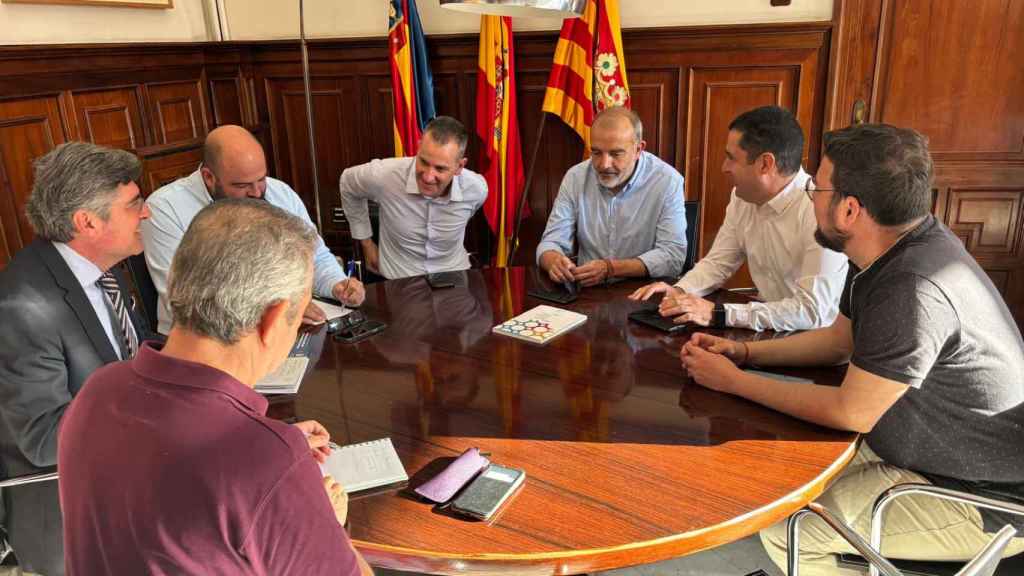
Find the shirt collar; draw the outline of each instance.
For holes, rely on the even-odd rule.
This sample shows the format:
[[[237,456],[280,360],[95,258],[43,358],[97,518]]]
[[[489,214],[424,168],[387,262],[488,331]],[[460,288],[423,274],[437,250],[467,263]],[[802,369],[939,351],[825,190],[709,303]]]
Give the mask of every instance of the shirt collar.
[[[445,204],[452,202],[459,202],[463,201],[463,193],[461,188],[459,176],[454,176],[451,181],[449,194],[438,198],[428,198],[423,196],[424,199],[435,202]],[[406,185],[405,192],[409,194],[422,196],[417,185],[415,169],[416,167],[416,157],[412,157],[408,173],[406,179]]]
[[[104,273],[96,264],[86,258],[65,243],[59,242],[52,242],[54,246],[65,261],[72,272],[83,288],[88,288],[94,286],[96,282]]]
[[[137,354],[131,361],[133,371],[143,378],[185,388],[199,388],[231,397],[250,410],[261,415],[265,415],[268,405],[266,398],[230,375],[213,367],[164,355],[161,351],[162,344],[158,345],[152,341],[147,341],[141,345]]]
[[[620,191],[616,195],[620,197],[624,196],[630,192],[640,184],[645,179],[647,170],[650,164],[647,151],[641,151],[638,157],[635,168],[629,179]],[[597,181],[599,189],[607,195],[611,195],[611,189],[602,185],[597,177],[594,167],[591,165],[590,169]]]
[[[809,176],[801,167],[788,184],[774,197],[764,204],[777,215],[782,214],[796,201],[799,200],[801,194],[804,194],[804,186]]]
[[[201,172],[202,164],[199,168],[187,177],[188,184],[185,188],[190,191],[195,195],[197,200],[204,206],[210,205],[214,201],[211,194],[206,185]]]

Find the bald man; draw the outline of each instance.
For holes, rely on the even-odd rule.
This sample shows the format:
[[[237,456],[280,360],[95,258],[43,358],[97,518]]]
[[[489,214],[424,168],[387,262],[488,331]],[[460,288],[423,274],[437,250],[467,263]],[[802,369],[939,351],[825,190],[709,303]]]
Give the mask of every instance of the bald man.
[[[686,256],[686,227],[683,178],[675,168],[644,150],[641,121],[634,111],[620,107],[604,109],[595,119],[591,131],[591,158],[569,169],[563,180],[536,253],[538,265],[556,282],[577,282],[583,286],[597,285],[617,278],[677,276],[681,272]],[[574,247],[578,250],[576,263],[569,257]]]
[[[245,128],[227,124],[209,132],[204,145],[202,166],[190,175],[160,188],[146,200],[152,216],[142,228],[146,262],[158,293],[158,331],[167,335],[171,327],[171,316],[167,298],[167,277],[173,256],[184,234],[195,215],[204,207],[217,200],[248,197],[262,199],[298,217],[315,228],[303,202],[293,189],[283,182],[267,176],[266,158],[262,146]],[[314,295],[334,299],[351,306],[360,305],[366,296],[364,288],[357,278],[349,278],[318,235],[314,255]],[[304,311],[304,323],[319,323],[325,319],[324,312],[313,302]]]

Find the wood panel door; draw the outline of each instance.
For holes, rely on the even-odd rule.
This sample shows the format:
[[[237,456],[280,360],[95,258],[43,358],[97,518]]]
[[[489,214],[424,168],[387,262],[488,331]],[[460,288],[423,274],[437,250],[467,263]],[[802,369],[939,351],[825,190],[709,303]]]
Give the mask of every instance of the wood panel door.
[[[149,139],[145,136],[143,120],[141,112],[141,95],[137,86],[126,86],[93,90],[71,91],[70,98],[74,110],[73,116],[76,121],[78,138],[99,145],[123,149],[135,149],[146,145]]]
[[[359,87],[352,76],[315,77],[311,83],[318,155],[318,178],[320,189],[320,206],[324,228],[332,226],[332,215],[336,207],[340,207],[339,178],[342,170],[361,161],[363,123],[368,120]],[[302,78],[268,78],[266,82],[276,173],[280,179],[291,185],[303,200],[312,219],[317,220],[310,157],[308,127]]]
[[[724,220],[726,208],[730,200],[733,183],[720,169],[724,161],[729,124],[741,113],[764,105],[778,105],[796,113],[798,76],[797,69],[790,67],[771,67],[773,68],[693,69],[689,84],[690,120],[687,138],[688,159],[686,177],[687,199],[700,201],[700,227],[697,246],[691,247],[701,258],[708,253]],[[745,263],[742,268],[726,283],[726,287],[749,287],[754,285]],[[809,122],[801,121],[806,133]],[[804,165],[808,161],[805,147]]]
[[[35,234],[24,215],[24,206],[31,191],[34,179],[32,164],[34,160],[68,139],[69,135],[64,119],[59,95],[52,94],[20,99],[0,100],[0,268],[5,267],[14,254],[30,242]]]
[[[1021,236],[1024,229],[1024,58],[1024,3],[1001,0],[976,0],[968,3],[921,0],[845,0],[838,12],[841,42],[834,76],[845,82],[836,86],[830,127],[839,128],[852,121],[854,106],[862,108],[865,120],[913,128],[928,136],[935,166],[934,212],[958,235],[1004,296],[1019,325],[1024,325],[1024,253]]]

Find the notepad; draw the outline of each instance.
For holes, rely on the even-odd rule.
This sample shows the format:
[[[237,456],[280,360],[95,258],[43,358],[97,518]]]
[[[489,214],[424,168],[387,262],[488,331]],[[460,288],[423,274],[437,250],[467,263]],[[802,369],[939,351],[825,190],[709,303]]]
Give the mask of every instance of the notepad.
[[[319,299],[314,299],[314,303],[325,313],[325,322],[336,318],[346,316],[351,313],[353,309],[330,302]]]
[[[547,305],[540,305],[493,328],[492,332],[536,343],[544,344],[558,336],[584,323],[587,319],[587,315]]]
[[[389,438],[383,438],[377,440],[343,446],[332,445],[331,454],[320,467],[324,475],[330,474],[349,493],[407,481],[408,476]]]
[[[293,356],[286,359],[279,368],[256,383],[254,391],[264,394],[294,394],[298,392],[309,363],[309,358],[305,356]]]

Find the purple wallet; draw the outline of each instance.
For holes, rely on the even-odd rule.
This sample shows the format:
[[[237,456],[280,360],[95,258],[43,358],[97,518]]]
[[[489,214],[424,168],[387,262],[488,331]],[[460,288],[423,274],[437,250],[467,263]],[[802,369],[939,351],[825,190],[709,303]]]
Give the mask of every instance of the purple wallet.
[[[472,479],[484,468],[490,464],[489,459],[480,454],[479,448],[469,448],[437,475],[415,489],[416,493],[425,498],[436,503],[443,503],[449,500],[467,483]]]

